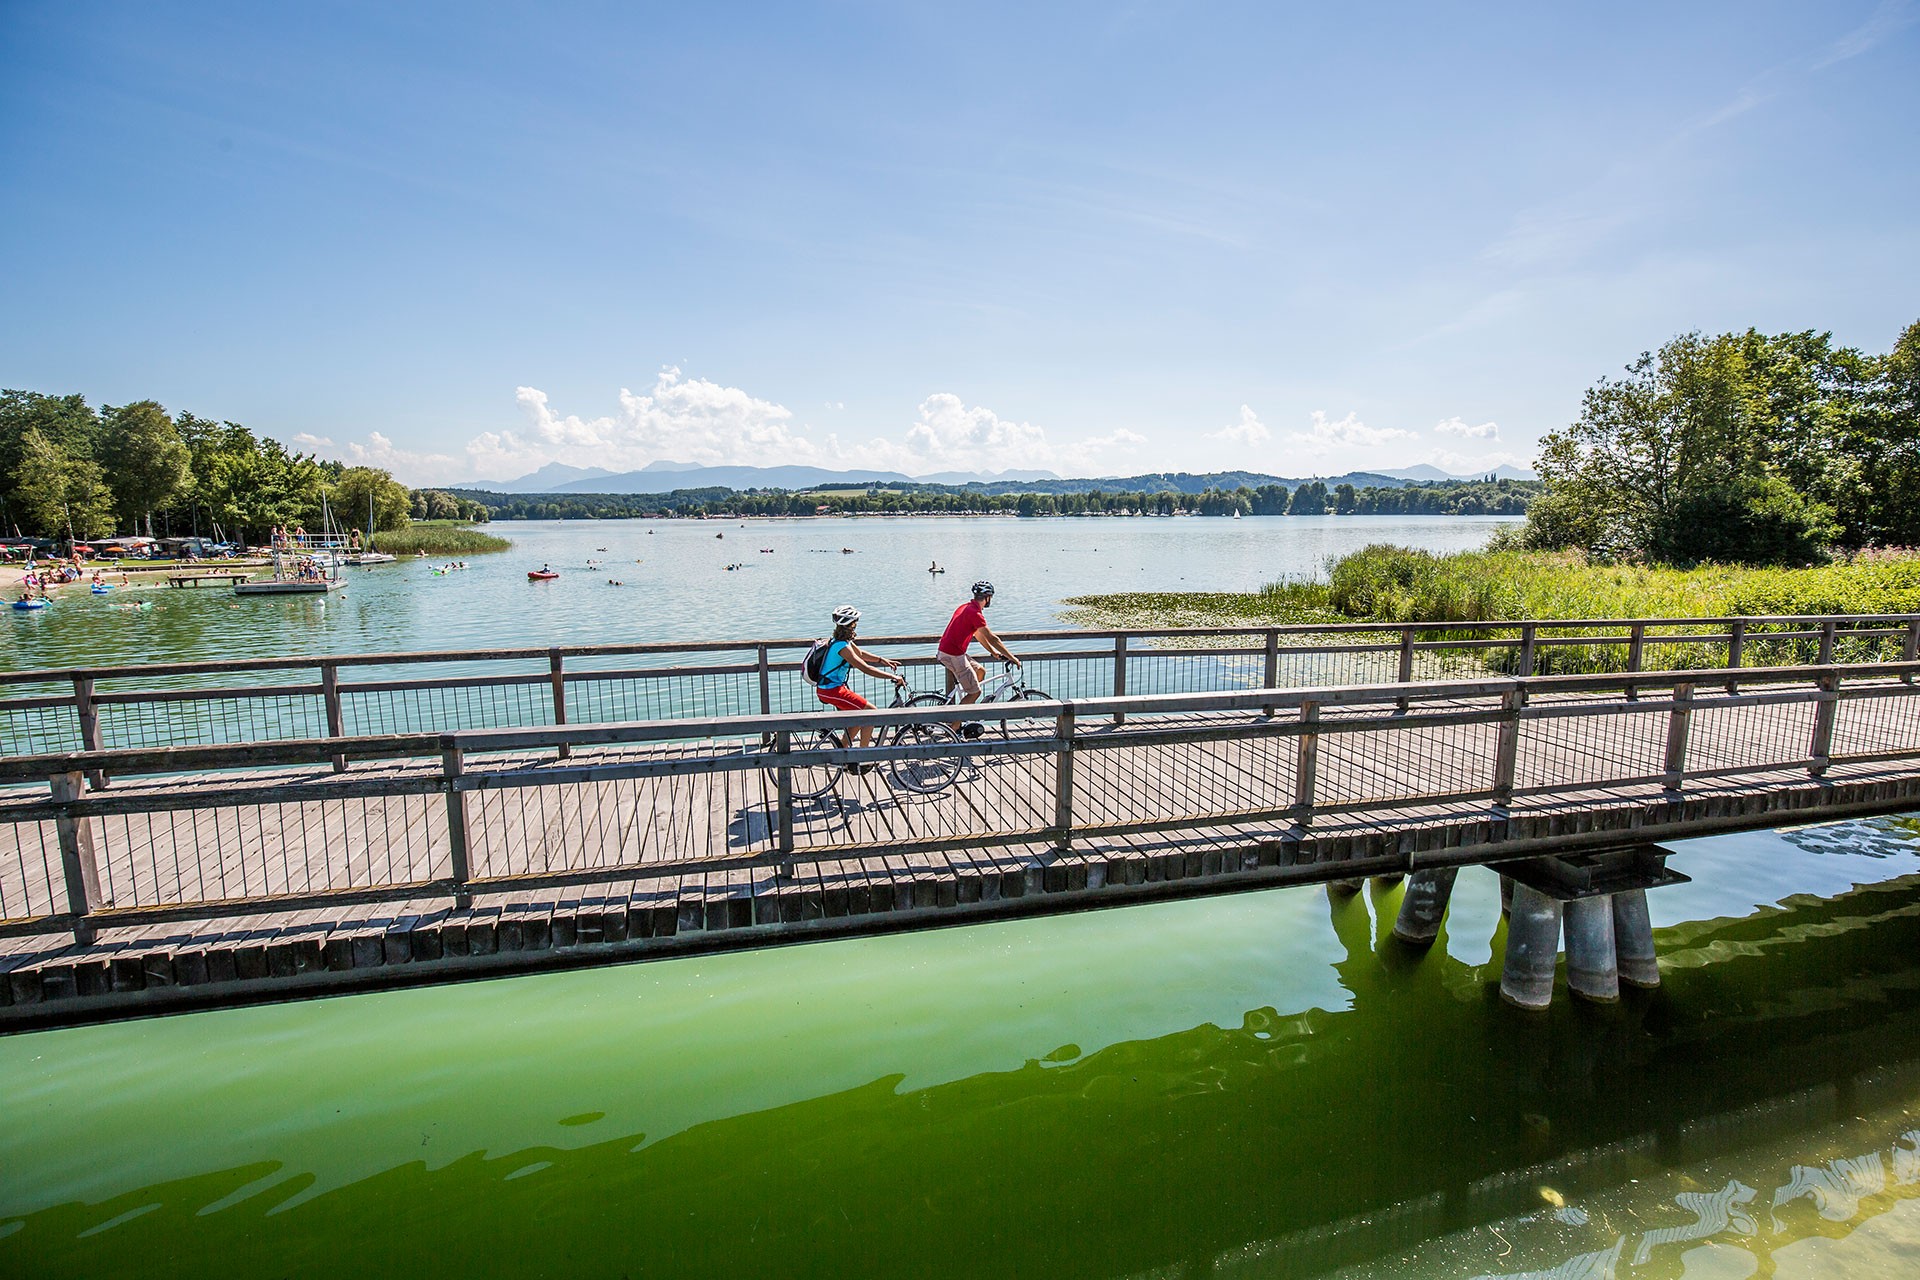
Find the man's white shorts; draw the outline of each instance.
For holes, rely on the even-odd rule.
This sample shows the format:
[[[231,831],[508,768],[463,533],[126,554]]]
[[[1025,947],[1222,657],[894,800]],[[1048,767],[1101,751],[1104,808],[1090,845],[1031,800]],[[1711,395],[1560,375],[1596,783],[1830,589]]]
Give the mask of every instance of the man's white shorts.
[[[982,689],[976,673],[974,662],[966,655],[954,655],[938,650],[936,655],[944,667],[952,674],[959,692],[964,696],[978,694]]]

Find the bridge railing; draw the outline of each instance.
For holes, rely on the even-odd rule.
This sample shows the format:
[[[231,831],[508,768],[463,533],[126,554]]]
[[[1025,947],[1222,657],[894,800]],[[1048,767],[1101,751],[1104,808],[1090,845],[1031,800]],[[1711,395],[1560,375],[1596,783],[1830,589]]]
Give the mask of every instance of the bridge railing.
[[[230,914],[238,903],[275,911],[686,875],[742,886],[826,861],[932,858],[978,862],[1004,846],[1071,848],[1165,829],[1232,829],[1237,855],[1329,815],[1465,804],[1485,807],[1490,821],[1527,798],[1642,786],[1682,793],[1690,782],[1752,774],[1821,776],[1835,766],[1920,758],[1920,662],[1562,676],[1143,695],[977,706],[965,713],[990,727],[982,739],[935,747],[818,748],[819,728],[948,721],[949,707],[315,738],[286,742],[68,752],[0,759],[0,932],[41,932]],[[953,761],[953,785],[929,795],[888,785],[889,770],[929,760]],[[798,799],[793,777],[821,765],[877,765],[819,800]],[[111,790],[87,794],[85,776],[107,772],[118,780]]]
[[[0,755],[274,741],[802,712],[818,704],[797,674],[808,638],[292,657],[0,672]],[[1727,618],[1546,620],[1481,623],[1349,624],[1019,632],[1006,638],[1027,660],[1028,683],[1066,699],[1287,687],[1348,686],[1499,675],[1764,667],[1920,659],[1920,614]],[[936,636],[862,638],[863,646],[904,662],[915,681],[937,683],[945,678],[932,657]]]

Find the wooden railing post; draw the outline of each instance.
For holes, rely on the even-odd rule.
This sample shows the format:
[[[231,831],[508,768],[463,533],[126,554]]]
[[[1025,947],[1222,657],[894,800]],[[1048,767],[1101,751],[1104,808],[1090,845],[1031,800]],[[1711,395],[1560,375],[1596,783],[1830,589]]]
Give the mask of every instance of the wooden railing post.
[[[73,932],[76,943],[86,945],[94,941],[97,932],[87,917],[101,906],[110,905],[102,898],[92,820],[73,816],[55,818],[56,834],[60,850],[68,911],[74,918]],[[53,801],[72,803],[81,797],[84,778],[78,771],[51,775],[49,779]]]
[[[1497,733],[1492,790],[1495,804],[1502,807],[1509,806],[1514,791],[1519,741],[1526,698],[1525,686],[1517,686],[1502,694],[1502,716]]]
[[[1644,668],[1645,623],[1635,622],[1630,628],[1630,634],[1627,670],[1631,673],[1638,673]],[[1636,685],[1630,682],[1625,687],[1625,696],[1628,701],[1637,700],[1638,690]]]
[[[1809,753],[1809,771],[1816,776],[1824,775],[1830,765],[1832,741],[1839,697],[1840,680],[1837,672],[1827,671],[1816,677],[1819,691]]]
[[[562,651],[558,647],[549,649],[553,712],[553,725],[558,726],[567,725],[564,671]],[[558,749],[558,757],[563,760],[570,757],[570,747],[562,743]]]
[[[1672,690],[1674,702],[1669,721],[1664,762],[1664,785],[1668,790],[1679,791],[1684,781],[1694,687],[1692,683],[1681,683]]]
[[[459,785],[464,769],[464,751],[456,745],[446,745],[443,739],[442,760],[449,836],[450,878],[454,885],[457,905],[463,908],[470,905],[471,900],[466,887],[471,878],[468,805],[467,794]]]
[[[1396,678],[1396,682],[1404,685],[1411,682],[1412,678],[1414,657],[1414,630],[1409,624],[1401,627]],[[1402,697],[1396,703],[1397,709],[1402,712],[1408,711],[1410,704],[1409,699]]]
[[[97,707],[94,700],[94,680],[90,677],[75,677],[73,683],[82,750],[98,751],[103,749]],[[107,776],[104,770],[96,769],[88,773],[89,784],[97,791],[107,786]]]
[[[1837,621],[1831,617],[1822,622],[1819,650],[1815,665],[1831,665],[1834,660]]]
[[[1910,663],[1920,660],[1920,618],[1907,622],[1903,646],[1903,661]],[[1902,677],[1907,684],[1914,683],[1914,676],[1910,673]]]
[[[1113,696],[1117,698],[1127,696],[1127,674],[1128,642],[1125,633],[1115,636],[1113,687]],[[1116,711],[1112,716],[1112,721],[1116,726],[1124,723],[1124,713]]]
[[[791,855],[795,849],[794,810],[791,767],[784,760],[791,750],[791,731],[783,729],[774,734],[774,752],[781,762],[776,765],[776,840],[778,852]]]
[[[1536,663],[1537,629],[1534,624],[1529,623],[1522,626],[1522,643],[1518,675],[1523,679],[1535,675]]]
[[[1317,780],[1318,734],[1313,729],[1320,717],[1320,705],[1317,700],[1307,699],[1301,705],[1300,722],[1309,730],[1298,738],[1293,813],[1295,821],[1304,827],[1311,821]]]
[[[759,644],[757,648],[757,671],[759,702],[759,714],[770,715],[772,710],[770,678],[770,660],[769,649],[766,644]]]
[[[1277,628],[1267,628],[1265,635],[1265,646],[1263,680],[1263,688],[1270,689],[1277,687],[1279,680],[1279,634]],[[1275,706],[1270,703],[1263,706],[1263,714],[1270,719],[1275,713]]]
[[[1055,734],[1055,788],[1054,847],[1062,851],[1068,850],[1072,844],[1075,711],[1071,703],[1065,703],[1056,717]]]
[[[1744,647],[1746,624],[1745,619],[1735,619],[1730,623],[1728,669],[1732,671],[1738,671],[1744,664]],[[1738,680],[1729,680],[1725,688],[1729,694],[1736,693],[1739,687]]]
[[[337,664],[329,662],[321,664],[322,691],[328,737],[336,738],[345,737],[343,711],[339,689]],[[345,772],[347,759],[341,752],[331,756],[332,768],[335,773]]]

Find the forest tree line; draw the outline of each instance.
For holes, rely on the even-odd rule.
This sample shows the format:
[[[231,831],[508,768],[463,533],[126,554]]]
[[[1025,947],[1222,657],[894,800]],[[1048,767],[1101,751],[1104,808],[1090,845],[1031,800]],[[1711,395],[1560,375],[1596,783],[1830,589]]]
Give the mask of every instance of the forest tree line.
[[[1541,549],[1577,548],[1596,558],[1681,563],[1801,564],[1863,547],[1920,547],[1920,322],[1913,323],[1884,356],[1835,345],[1828,333],[1681,335],[1586,391],[1577,421],[1543,437],[1537,468],[1548,490],[1531,508],[1522,542]]]
[[[1540,486],[1537,482],[1498,479],[1358,488],[1344,483],[1331,487],[1315,480],[1292,488],[1277,484],[1193,493],[1091,490],[1087,492],[991,494],[972,489],[938,486],[891,488],[879,485],[797,491],[696,488],[655,495],[589,494],[504,494],[481,490],[453,489],[455,497],[487,505],[495,519],[601,519],[658,516],[691,517],[934,514],[1008,514],[1020,516],[1155,515],[1193,514],[1205,516],[1262,515],[1521,515]]]
[[[412,519],[487,520],[487,508],[440,490],[408,490],[383,469],[351,466],[293,451],[236,423],[211,421],[185,412],[172,415],[152,400],[95,409],[80,395],[49,395],[8,389],[0,392],[0,533],[23,537],[87,539],[115,535],[199,535],[258,545],[274,526],[320,528],[324,499],[341,528],[365,526],[371,508],[375,532],[398,530]]]

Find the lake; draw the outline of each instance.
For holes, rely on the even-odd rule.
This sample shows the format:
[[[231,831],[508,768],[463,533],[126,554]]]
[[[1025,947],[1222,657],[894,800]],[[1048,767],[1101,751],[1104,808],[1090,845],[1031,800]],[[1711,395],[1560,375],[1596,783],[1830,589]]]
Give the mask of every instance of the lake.
[[[513,540],[513,550],[470,559],[466,570],[436,575],[429,560],[347,571],[348,589],[325,597],[237,598],[226,588],[173,589],[162,584],[96,596],[68,587],[52,609],[0,618],[5,669],[193,658],[801,636],[824,633],[833,607],[852,602],[864,610],[864,635],[937,632],[977,578],[992,580],[997,589],[989,621],[1000,631],[1062,626],[1060,601],[1069,596],[1124,590],[1251,591],[1270,581],[1319,574],[1329,560],[1380,540],[1444,551],[1479,547],[1507,518],[1308,517],[1202,518],[911,518],[730,521],[663,520],[504,522],[489,528]],[[529,583],[526,573],[547,564],[562,574],[557,581]],[[151,610],[119,609],[133,599],[152,602]]]
[[[1464,871],[1440,942],[1418,954],[1389,938],[1401,890],[1373,884],[1351,898],[1306,888],[136,1021],[0,1038],[0,1274],[107,1277],[321,1275],[352,1266],[463,1276],[1610,1276],[1911,1275],[1920,1253],[1920,821],[1892,819],[1689,842],[1672,859],[1693,881],[1649,893],[1665,985],[1607,1008],[1559,1002],[1544,1016],[1508,1010],[1495,995],[1505,938],[1493,873]],[[1000,586],[992,620],[1007,630],[1055,625],[1063,596],[1120,589],[1248,590],[1372,541],[1478,546],[1497,521],[1275,518],[1246,520],[891,520],[501,524],[516,548],[442,577],[415,563],[357,574],[344,597],[273,602],[159,588],[138,614],[79,597],[10,623],[8,664],[818,633],[832,604],[862,603],[872,632],[934,630],[977,575]],[[549,585],[524,580],[543,561],[564,572]]]

